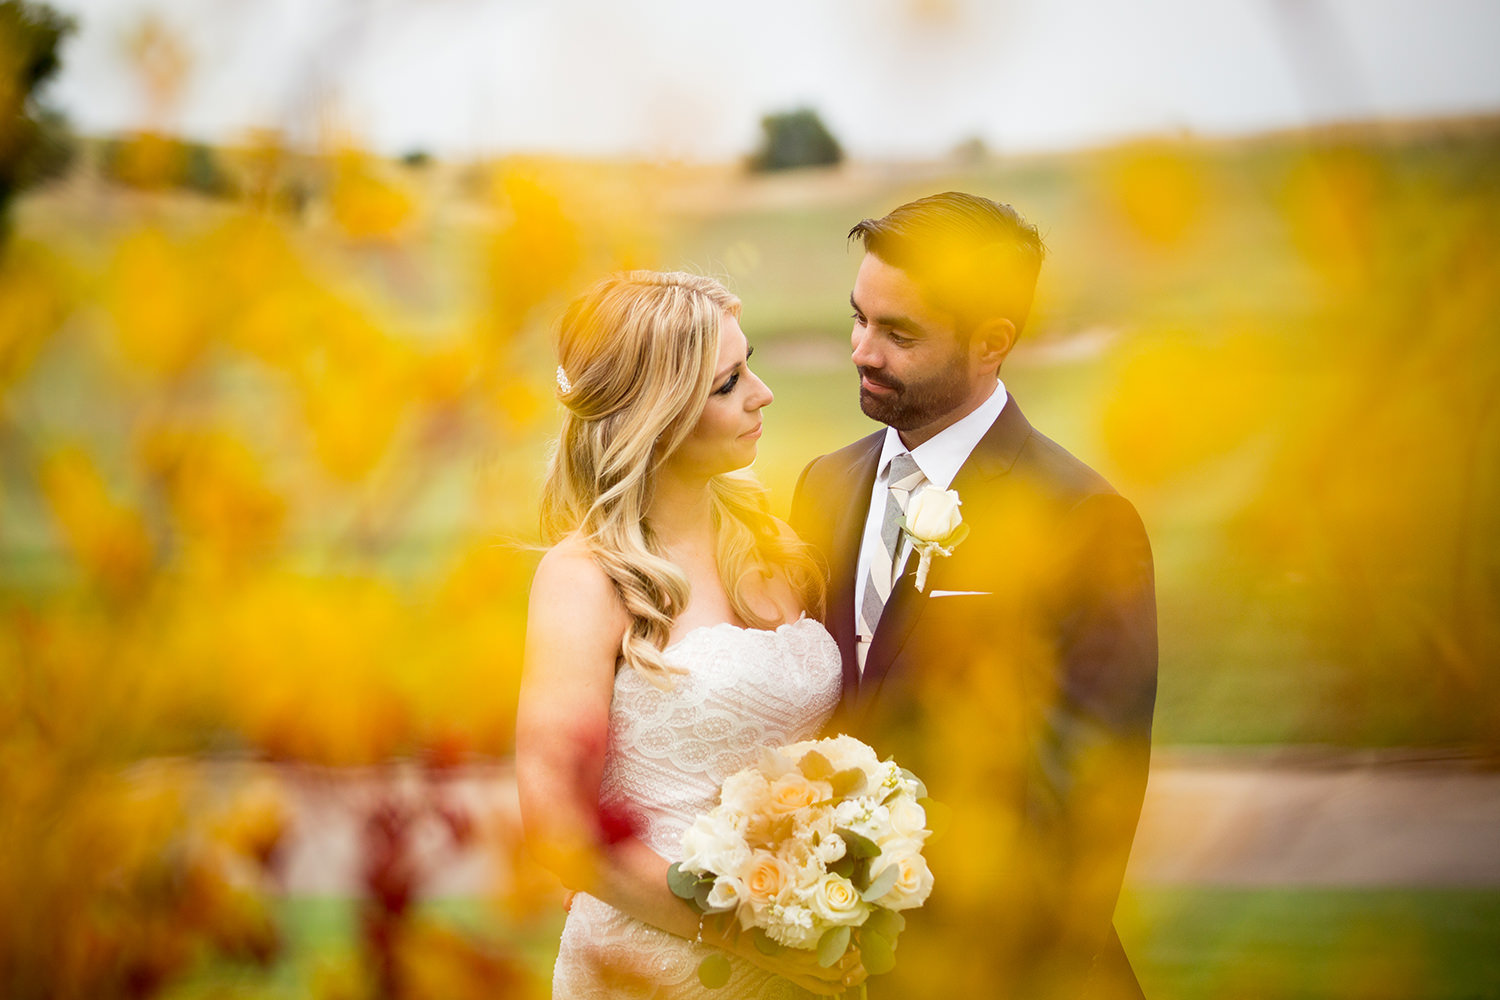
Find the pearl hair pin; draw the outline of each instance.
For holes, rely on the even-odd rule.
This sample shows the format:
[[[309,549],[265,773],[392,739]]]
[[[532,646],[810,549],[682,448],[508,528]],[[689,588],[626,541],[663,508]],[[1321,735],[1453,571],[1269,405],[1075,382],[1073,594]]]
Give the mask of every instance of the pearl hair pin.
[[[568,377],[562,365],[558,365],[555,374],[557,386],[562,394],[565,395],[571,392],[573,386]]]

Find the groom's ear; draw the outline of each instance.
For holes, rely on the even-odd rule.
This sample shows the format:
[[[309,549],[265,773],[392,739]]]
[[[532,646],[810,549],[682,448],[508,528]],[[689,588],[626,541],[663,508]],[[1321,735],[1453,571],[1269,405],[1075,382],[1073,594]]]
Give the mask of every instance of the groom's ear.
[[[973,330],[970,337],[970,348],[983,370],[998,370],[1014,345],[1017,333],[1014,323],[1007,318],[997,317],[980,322]]]

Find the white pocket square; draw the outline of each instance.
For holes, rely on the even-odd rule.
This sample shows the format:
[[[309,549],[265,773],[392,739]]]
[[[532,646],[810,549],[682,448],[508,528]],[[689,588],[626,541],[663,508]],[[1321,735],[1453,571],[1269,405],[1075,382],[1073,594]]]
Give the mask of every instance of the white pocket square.
[[[932,598],[963,596],[991,596],[992,592],[982,591],[964,591],[942,590],[932,590],[929,595]]]

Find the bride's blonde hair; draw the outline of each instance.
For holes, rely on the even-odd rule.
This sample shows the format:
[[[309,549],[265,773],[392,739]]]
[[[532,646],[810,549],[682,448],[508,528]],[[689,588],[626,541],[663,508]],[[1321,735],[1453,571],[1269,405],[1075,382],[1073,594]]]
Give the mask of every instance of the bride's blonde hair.
[[[646,517],[661,462],[681,445],[693,429],[708,400],[718,354],[721,316],[740,314],[740,300],[712,278],[679,272],[629,271],[605,278],[568,307],[557,330],[558,392],[565,409],[561,431],[550,459],[541,505],[542,532],[552,543],[577,530],[613,583],[632,620],[621,642],[620,661],[662,686],[670,672],[663,655],[671,627],[689,600],[689,584],[683,571],[665,557]],[[714,476],[710,481],[717,568],[735,615],[756,629],[778,624],[746,603],[747,582],[780,574],[798,591],[806,607],[821,612],[824,578],[806,546],[782,531],[770,512],[765,489],[747,470]]]

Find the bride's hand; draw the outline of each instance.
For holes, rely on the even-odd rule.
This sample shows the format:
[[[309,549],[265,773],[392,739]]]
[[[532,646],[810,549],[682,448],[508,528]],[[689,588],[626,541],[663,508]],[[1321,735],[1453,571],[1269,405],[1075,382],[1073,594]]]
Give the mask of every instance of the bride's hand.
[[[814,952],[789,948],[773,956],[764,954],[755,945],[752,937],[740,930],[738,923],[731,917],[709,915],[703,920],[701,937],[705,943],[729,952],[773,974],[789,980],[805,990],[821,996],[837,996],[863,983],[867,976],[857,947],[849,948],[838,962],[827,968],[820,965]]]

